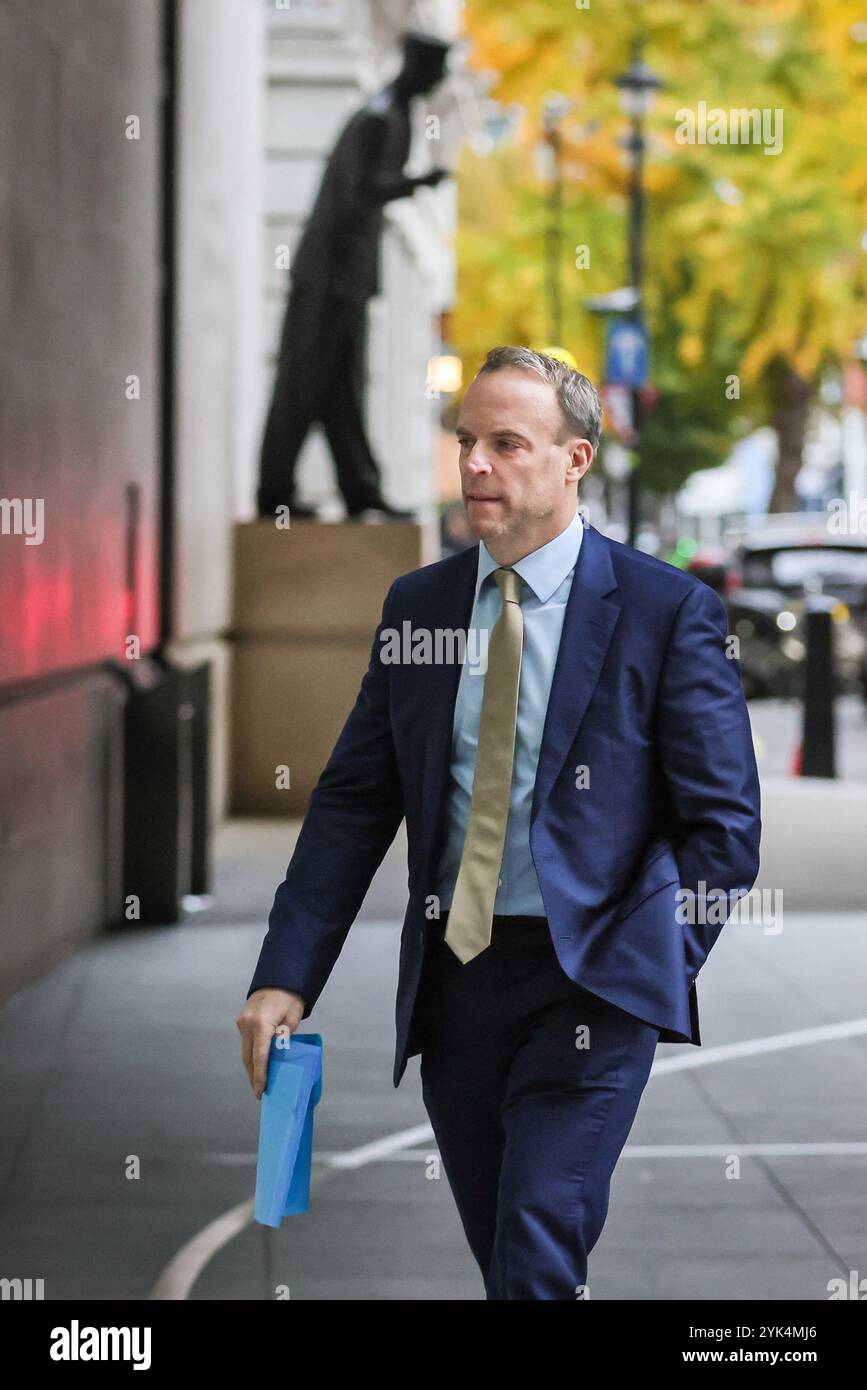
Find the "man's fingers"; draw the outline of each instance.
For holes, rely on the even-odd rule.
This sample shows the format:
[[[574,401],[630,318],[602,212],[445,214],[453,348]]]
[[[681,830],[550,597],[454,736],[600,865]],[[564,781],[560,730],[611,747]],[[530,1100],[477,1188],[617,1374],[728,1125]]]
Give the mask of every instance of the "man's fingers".
[[[238,1026],[241,1033],[242,1055],[242,1061],[249,1080],[252,1087],[254,1082],[253,1067],[253,1039],[252,1032],[247,1025],[242,1028],[239,1021]]]
[[[253,1087],[258,1099],[264,1091],[267,1081],[267,1073],[271,1044],[275,1031],[274,1026],[260,1020],[256,1025],[252,1047],[253,1069]]]
[[[242,1036],[242,1061],[255,1096],[260,1099],[266,1087],[271,1046],[275,1033],[281,1038],[282,1045],[287,1046],[300,1020],[297,1015],[304,1004],[286,1009],[284,999],[264,998],[247,1005],[235,1022]]]

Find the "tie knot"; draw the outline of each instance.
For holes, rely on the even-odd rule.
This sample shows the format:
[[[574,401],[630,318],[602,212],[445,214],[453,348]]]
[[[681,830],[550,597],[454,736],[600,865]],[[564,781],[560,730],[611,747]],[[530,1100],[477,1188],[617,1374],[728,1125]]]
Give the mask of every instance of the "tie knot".
[[[518,604],[520,600],[520,577],[515,570],[508,568],[499,568],[494,572],[494,577],[502,596],[504,603],[509,602]]]

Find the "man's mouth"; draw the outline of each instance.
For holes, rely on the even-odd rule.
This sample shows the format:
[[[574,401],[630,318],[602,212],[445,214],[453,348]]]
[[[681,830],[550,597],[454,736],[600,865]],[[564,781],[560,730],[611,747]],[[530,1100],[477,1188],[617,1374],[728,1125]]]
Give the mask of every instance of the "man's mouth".
[[[467,500],[477,502],[497,502],[501,500],[499,496],[472,494],[467,494]]]

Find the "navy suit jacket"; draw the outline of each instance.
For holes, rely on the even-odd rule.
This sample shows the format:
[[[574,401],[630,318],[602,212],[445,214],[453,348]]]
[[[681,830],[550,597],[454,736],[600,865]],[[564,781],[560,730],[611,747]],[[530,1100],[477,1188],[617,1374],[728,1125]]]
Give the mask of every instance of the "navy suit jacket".
[[[760,795],[750,726],[737,661],[726,655],[727,615],[720,598],[701,581],[586,526],[565,613],[541,744],[529,839],[554,947],[565,973],[585,988],[660,1029],[661,1040],[701,1044],[695,980],[723,925],[687,920],[678,891],[744,893],[753,886],[759,867]],[[360,692],[315,789],[285,878],[278,888],[251,988],[278,987],[298,992],[312,1012],[379,865],[405,816],[407,825],[409,901],[401,934],[393,1081],[398,1086],[409,1056],[420,1050],[412,1019],[430,921],[426,912],[443,846],[453,717],[461,666],[383,663],[381,628],[468,629],[473,605],[479,548],[475,547],[395,579],[387,594]]]

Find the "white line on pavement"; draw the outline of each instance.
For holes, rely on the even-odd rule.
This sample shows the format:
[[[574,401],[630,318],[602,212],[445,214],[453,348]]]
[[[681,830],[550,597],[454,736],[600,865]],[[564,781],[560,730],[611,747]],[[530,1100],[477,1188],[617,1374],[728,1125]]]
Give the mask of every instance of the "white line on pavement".
[[[734,1142],[729,1144],[663,1145],[626,1145],[621,1154],[621,1158],[636,1159],[670,1159],[712,1157],[861,1157],[867,1155],[867,1141],[848,1142],[778,1143],[739,1144]],[[418,1162],[427,1161],[431,1156],[430,1149],[409,1149],[383,1155],[378,1161]],[[341,1166],[332,1161],[343,1156],[325,1151],[317,1155],[318,1161],[331,1166]]]
[[[187,1299],[193,1285],[203,1269],[214,1255],[250,1223],[253,1215],[253,1199],[247,1199],[210,1223],[186,1244],[182,1247],[161,1273],[149,1296],[150,1300],[170,1301]]]
[[[737,1143],[709,1145],[627,1145],[621,1156],[634,1159],[697,1157],[843,1157],[867,1155],[867,1142],[857,1142],[777,1143],[764,1143],[741,1145]]]
[[[149,1296],[151,1300],[186,1300],[201,1272],[218,1251],[251,1223],[253,1218],[253,1203],[251,1199],[232,1208],[209,1224],[179,1250],[160,1275]],[[857,1019],[842,1023],[809,1028],[681,1054],[654,1063],[651,1073],[653,1077],[808,1045],[867,1035],[867,1019]],[[312,1179],[321,1181],[328,1171],[357,1168],[384,1159],[394,1160],[396,1155],[433,1136],[430,1126],[423,1123],[329,1157],[331,1162]],[[747,1147],[727,1146],[699,1146],[718,1150],[722,1154],[747,1154]],[[683,1156],[695,1154],[695,1149],[685,1145],[681,1151]],[[834,1149],[850,1151],[850,1145],[837,1145]],[[774,1149],[804,1148],[804,1146],[778,1146]],[[756,1153],[764,1147],[751,1146]]]
[[[395,1153],[433,1138],[433,1132],[430,1124],[421,1124],[342,1153],[336,1153],[330,1156],[330,1167],[344,1169],[358,1168],[368,1163],[390,1157]]]
[[[716,1047],[711,1049],[691,1050],[673,1057],[655,1061],[651,1073],[651,1077],[697,1068],[721,1062],[786,1050],[815,1043],[834,1041],[867,1034],[867,1019],[858,1019],[843,1023],[820,1026]]]
[[[653,1145],[626,1145],[621,1154],[621,1158],[662,1159],[689,1157],[726,1157],[732,1154],[743,1157],[826,1157],[867,1156],[867,1141],[836,1142],[739,1144]],[[368,1162],[416,1162],[427,1161],[435,1151],[429,1147],[402,1149],[379,1153]],[[203,1155],[201,1161],[221,1166],[255,1167],[257,1160],[256,1153],[215,1153]],[[344,1153],[318,1150],[313,1153],[313,1163],[332,1169],[347,1167]],[[427,1129],[421,1138],[429,1137],[429,1127],[418,1127]]]

